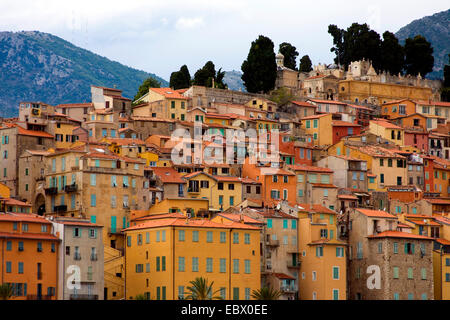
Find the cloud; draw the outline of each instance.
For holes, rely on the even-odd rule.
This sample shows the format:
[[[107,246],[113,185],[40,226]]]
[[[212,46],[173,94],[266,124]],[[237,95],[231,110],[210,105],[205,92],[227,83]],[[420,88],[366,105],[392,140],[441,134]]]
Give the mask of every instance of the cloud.
[[[175,25],[175,28],[179,30],[194,29],[205,25],[203,18],[199,17],[193,18],[188,18],[182,17],[178,19]]]

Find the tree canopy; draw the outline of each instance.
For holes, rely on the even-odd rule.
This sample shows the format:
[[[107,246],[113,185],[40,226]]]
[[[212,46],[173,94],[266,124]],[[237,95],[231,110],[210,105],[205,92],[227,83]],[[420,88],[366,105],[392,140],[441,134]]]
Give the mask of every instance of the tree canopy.
[[[153,78],[150,77],[143,81],[143,82],[139,88],[138,91],[133,100],[135,101],[149,92],[149,88],[160,88],[161,84],[160,82]]]
[[[395,35],[389,31],[383,32],[383,39],[381,39],[379,34],[375,31],[370,29],[367,24],[362,24],[354,23],[345,30],[339,28],[335,25],[329,25],[328,32],[333,38],[333,46],[330,51],[336,53],[335,62],[347,68],[351,62],[365,59],[371,61],[373,66],[377,72],[386,71],[392,74],[405,73],[413,75],[418,75],[419,71],[423,76],[432,71],[434,60],[433,55],[433,49],[428,41],[423,37],[419,35],[412,39],[407,39],[404,46],[401,45]]]
[[[404,67],[404,49],[394,34],[388,31],[383,33],[383,40],[381,46],[381,68],[391,74],[396,75],[402,72]]]
[[[423,77],[427,74],[433,70],[434,62],[433,51],[434,51],[430,43],[421,35],[418,35],[413,38],[406,38],[404,47],[405,53],[405,67],[406,73],[416,76],[420,73]]]
[[[300,59],[300,63],[299,70],[301,72],[309,72],[313,70],[312,66],[312,62],[307,54]]]
[[[267,37],[260,35],[256,40],[252,42],[247,58],[243,63],[241,67],[242,73],[243,71],[242,79],[248,92],[253,93],[257,93],[261,92],[266,93],[274,88],[277,75],[277,69],[274,50],[274,43]]]
[[[227,88],[226,84],[223,82],[225,73],[221,68],[216,72],[214,63],[212,61],[208,61],[205,65],[194,74],[193,84],[201,86],[212,87],[213,85],[213,79],[214,81],[214,88],[224,89]]]
[[[292,46],[290,43],[284,42],[279,45],[279,51],[284,57],[284,66],[293,70],[297,70],[297,63],[296,61],[299,54],[296,49],[296,47]]]
[[[179,71],[175,72],[172,73],[170,79],[170,87],[174,89],[175,90],[189,88],[191,84],[191,77],[187,66],[183,65],[180,69]]]

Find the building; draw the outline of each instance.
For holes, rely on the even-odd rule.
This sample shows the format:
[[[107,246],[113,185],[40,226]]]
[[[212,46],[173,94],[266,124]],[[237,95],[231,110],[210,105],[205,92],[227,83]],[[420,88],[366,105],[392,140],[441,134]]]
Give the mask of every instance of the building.
[[[0,267],[1,283],[7,283],[11,285],[13,289],[12,300],[56,300],[59,293],[57,289],[59,280],[58,275],[59,253],[60,240],[54,234],[51,222],[39,216],[29,213],[28,214],[0,212],[0,253],[2,260]]]
[[[332,126],[332,114],[326,113],[328,114],[323,114],[317,115],[301,118],[302,128],[305,130],[306,134],[313,136],[313,142],[312,142],[314,146],[319,146],[332,145],[334,140],[333,137],[333,130],[329,130]]]
[[[57,218],[52,221],[53,227],[61,242],[58,252],[60,259],[58,269],[58,300],[104,300],[104,249],[101,226],[91,223],[87,220],[64,218]],[[68,288],[67,283],[72,276],[75,270],[79,270],[80,282],[80,288]]]
[[[250,300],[252,291],[260,288],[260,232],[259,228],[241,223],[227,220],[222,223],[200,219],[188,219],[183,216],[172,218],[152,219],[148,221],[126,229],[125,233],[127,244],[125,252],[126,266],[126,299],[134,299],[137,295],[142,294],[153,300],[175,300],[187,298],[188,292],[187,288],[196,277],[206,277],[209,283],[214,282],[213,292],[218,291],[217,295],[226,300]]]
[[[433,238],[404,232],[397,230],[399,222],[396,217],[384,211],[364,209],[353,209],[349,215],[348,226],[350,251],[348,276],[349,280],[349,299],[360,300],[434,300],[434,290],[432,254]]]
[[[338,239],[337,226],[337,217],[335,212],[320,205],[312,205],[300,203],[299,220],[299,240],[300,262],[299,298],[302,300],[347,300],[347,256],[346,243]]]

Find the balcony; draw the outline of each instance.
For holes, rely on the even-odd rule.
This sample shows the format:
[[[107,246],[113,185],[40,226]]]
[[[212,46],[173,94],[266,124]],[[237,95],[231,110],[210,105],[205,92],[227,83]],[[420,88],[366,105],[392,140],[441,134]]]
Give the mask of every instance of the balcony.
[[[267,241],[266,239],[266,246],[273,247],[278,247],[280,244],[279,240],[268,239]]]
[[[54,208],[54,212],[57,213],[63,213],[67,212],[67,205],[62,205],[58,206],[55,206]]]
[[[64,187],[64,191],[67,193],[75,192],[79,189],[78,188],[77,184],[70,184],[72,185],[67,185]]]
[[[290,268],[300,268],[301,266],[301,261],[299,260],[295,261],[288,261],[287,263],[287,267]]]
[[[69,298],[71,300],[98,300],[98,295],[86,294],[71,294]]]
[[[45,188],[45,194],[48,195],[56,195],[58,193],[58,189],[57,187],[54,187],[50,188]]]
[[[187,192],[189,193],[193,193],[198,194],[200,193],[199,189],[195,188],[188,188]]]
[[[74,260],[80,261],[81,260],[81,256],[80,253],[75,253],[74,256]]]
[[[298,287],[295,285],[291,285],[289,286],[282,286],[280,287],[280,291],[283,293],[294,293],[298,291]]]

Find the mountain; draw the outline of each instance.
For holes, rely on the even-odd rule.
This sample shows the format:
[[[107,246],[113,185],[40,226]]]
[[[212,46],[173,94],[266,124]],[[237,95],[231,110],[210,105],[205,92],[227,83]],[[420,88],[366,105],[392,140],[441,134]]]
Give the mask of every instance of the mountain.
[[[448,64],[448,54],[450,54],[450,8],[449,10],[440,12],[414,21],[399,30],[396,34],[397,38],[403,43],[406,38],[411,38],[419,34],[425,37],[431,44],[434,49],[435,64],[432,72],[426,76],[429,78],[443,78],[443,68],[445,64]]]
[[[76,46],[60,38],[50,34],[34,31],[26,32],[0,32],[0,94],[0,116],[7,117],[17,116],[19,101],[39,101],[55,105],[63,103],[91,102],[90,86],[93,85],[117,88],[123,90],[123,96],[132,99],[136,93],[143,80],[149,77],[153,77],[161,82],[163,86],[167,86],[168,82],[153,74],[131,68]]]
[[[233,70],[234,71],[229,71],[225,72],[224,81],[224,82],[229,88],[231,90],[246,92],[246,91],[245,87],[241,78],[242,74],[241,72]]]

